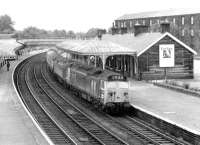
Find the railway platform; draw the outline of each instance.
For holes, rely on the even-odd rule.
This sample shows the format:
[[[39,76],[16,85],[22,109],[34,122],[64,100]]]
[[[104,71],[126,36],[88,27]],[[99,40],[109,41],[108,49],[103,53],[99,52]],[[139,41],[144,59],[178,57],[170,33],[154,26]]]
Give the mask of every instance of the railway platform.
[[[131,81],[130,89],[131,103],[136,109],[140,110],[167,122],[183,129],[196,135],[200,136],[200,98],[179,92],[156,86],[150,83],[147,83],[143,81]]]
[[[1,125],[0,134],[0,144],[5,145],[48,145],[48,143],[28,115],[24,109],[16,93],[12,83],[12,73],[14,69],[14,68],[19,62],[19,61],[24,58],[20,58],[19,60],[11,62],[10,71],[7,71],[6,66],[6,65],[1,68],[0,71],[0,127]]]

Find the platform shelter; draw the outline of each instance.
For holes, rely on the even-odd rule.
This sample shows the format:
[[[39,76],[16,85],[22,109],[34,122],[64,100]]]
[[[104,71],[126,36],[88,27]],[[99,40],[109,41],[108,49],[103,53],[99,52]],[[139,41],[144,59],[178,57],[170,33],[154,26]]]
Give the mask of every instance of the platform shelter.
[[[78,60],[78,61],[87,63],[96,67],[99,67],[103,69],[108,69],[119,72],[125,74],[132,72],[131,76],[132,74],[133,76],[134,71],[138,69],[134,68],[137,66],[136,52],[135,51],[131,49],[109,41],[91,40],[75,40],[71,41],[69,40],[56,45],[59,50],[59,51],[66,52],[66,56],[71,57],[74,59]]]
[[[137,62],[138,60],[137,74],[137,78],[141,79],[150,80],[154,79],[179,78],[193,78],[193,58],[197,53],[190,47],[169,33],[168,32],[164,33],[142,33],[138,35],[131,34],[117,35],[104,35],[101,40],[105,40],[113,42],[129,48],[136,52]]]

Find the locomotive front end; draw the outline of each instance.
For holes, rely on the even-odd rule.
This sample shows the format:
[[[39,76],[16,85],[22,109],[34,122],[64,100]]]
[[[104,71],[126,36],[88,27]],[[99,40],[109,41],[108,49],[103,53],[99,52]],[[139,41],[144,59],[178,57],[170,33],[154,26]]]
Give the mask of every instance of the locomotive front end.
[[[106,96],[105,100],[107,111],[108,112],[117,112],[115,113],[121,112],[125,112],[129,110],[130,109],[129,94],[129,82],[128,82],[126,77],[121,75],[113,75],[108,77],[108,81],[106,83]]]

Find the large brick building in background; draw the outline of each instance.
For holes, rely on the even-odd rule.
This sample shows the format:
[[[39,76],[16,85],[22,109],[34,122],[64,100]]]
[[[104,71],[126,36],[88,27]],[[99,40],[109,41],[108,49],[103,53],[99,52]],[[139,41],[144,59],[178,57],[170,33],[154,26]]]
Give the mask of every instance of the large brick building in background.
[[[138,33],[149,32],[169,32],[176,37],[181,40],[199,53],[197,54],[200,55],[200,9],[198,10],[168,10],[164,11],[148,12],[139,13],[131,14],[126,14],[116,19],[113,24],[112,29],[112,34],[116,34],[133,33],[136,35],[140,34]]]

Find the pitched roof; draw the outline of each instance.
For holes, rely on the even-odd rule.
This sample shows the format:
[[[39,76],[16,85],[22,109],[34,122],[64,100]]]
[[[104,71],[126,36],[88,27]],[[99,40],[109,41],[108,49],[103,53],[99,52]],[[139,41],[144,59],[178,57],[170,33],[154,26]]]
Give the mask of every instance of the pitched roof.
[[[141,34],[140,34],[136,36],[134,36],[134,34],[112,35],[103,35],[102,39],[105,40],[120,44],[120,45],[130,48],[134,51],[138,53],[137,54],[139,53],[146,48],[151,44],[159,39],[163,34],[161,33],[143,33]]]
[[[171,38],[180,44],[194,54],[198,54],[194,50],[172,35],[169,33],[167,32],[163,34],[161,33],[143,33],[137,36],[134,36],[134,34],[115,35],[103,35],[102,39],[105,40],[120,44],[121,45],[130,48],[137,53],[137,56],[139,56],[147,50],[156,43],[163,38],[168,35]]]
[[[62,49],[66,51],[67,51],[84,55],[103,55],[101,54],[109,55],[126,54],[134,54],[135,52],[135,51],[131,49],[120,45],[109,41],[99,40],[79,40],[69,41],[70,40],[57,44],[57,48]]]
[[[15,50],[16,48],[21,46],[21,44],[17,43],[15,39],[2,39],[4,40],[0,40],[0,57],[3,56],[11,56],[15,55]]]
[[[170,10],[156,11],[146,12],[136,13],[130,14],[126,14],[116,19],[117,20],[124,20],[131,19],[146,18],[154,17],[169,16],[183,15],[192,14],[196,14],[200,13],[200,9],[168,9]]]

